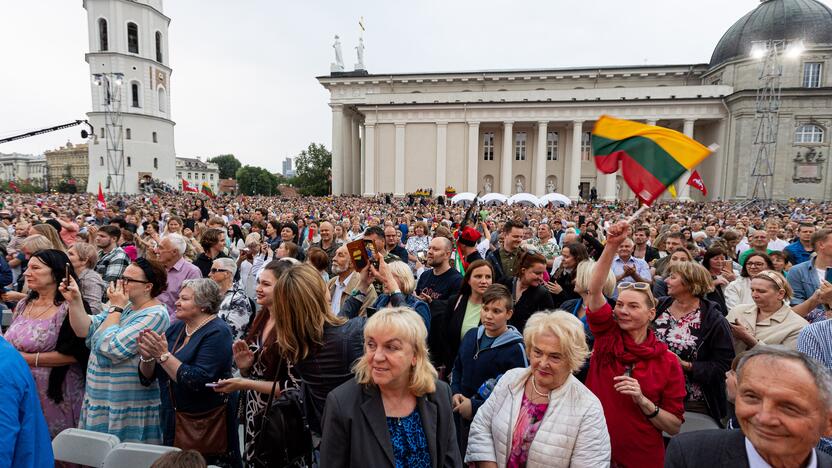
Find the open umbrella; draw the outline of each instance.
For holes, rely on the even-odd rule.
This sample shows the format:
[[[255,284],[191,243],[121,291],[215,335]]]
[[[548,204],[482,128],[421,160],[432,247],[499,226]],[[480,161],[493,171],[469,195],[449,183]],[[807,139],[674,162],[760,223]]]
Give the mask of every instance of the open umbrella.
[[[543,195],[540,199],[540,206],[544,206],[550,203],[561,204],[565,206],[569,206],[571,204],[571,200],[566,196],[559,193],[554,192]]]
[[[529,193],[519,193],[510,197],[508,201],[509,205],[522,204],[531,206],[535,206],[535,207],[539,205],[539,199],[535,196]]]
[[[454,204],[471,203],[476,196],[476,194],[468,192],[457,193],[451,200],[451,203]]]
[[[481,202],[486,205],[503,204],[507,203],[508,199],[505,195],[498,193],[488,193],[480,198]]]

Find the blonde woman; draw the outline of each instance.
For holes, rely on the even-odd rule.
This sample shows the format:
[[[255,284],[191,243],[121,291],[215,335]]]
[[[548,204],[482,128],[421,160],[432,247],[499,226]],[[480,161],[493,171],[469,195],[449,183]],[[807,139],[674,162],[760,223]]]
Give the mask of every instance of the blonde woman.
[[[50,242],[51,246],[50,248],[66,252],[66,247],[61,239],[57,230],[49,224],[44,223],[34,225],[30,230],[32,234],[40,234],[47,238]]]
[[[324,412],[324,436],[321,446],[321,466],[332,467],[399,466],[440,467],[460,467],[461,463],[452,412],[450,390],[447,384],[437,379],[437,373],[430,362],[426,345],[427,332],[418,314],[407,307],[384,308],[369,319],[364,328],[364,354],[354,367],[356,377],[342,385],[329,394]]]
[[[523,336],[531,367],[512,369],[504,374],[485,403],[476,414],[471,427],[465,461],[480,467],[533,466],[558,466],[593,467],[609,465],[611,449],[603,409],[598,398],[573,375],[581,368],[589,353],[582,324],[575,316],[563,311],[535,313],[527,322]]]

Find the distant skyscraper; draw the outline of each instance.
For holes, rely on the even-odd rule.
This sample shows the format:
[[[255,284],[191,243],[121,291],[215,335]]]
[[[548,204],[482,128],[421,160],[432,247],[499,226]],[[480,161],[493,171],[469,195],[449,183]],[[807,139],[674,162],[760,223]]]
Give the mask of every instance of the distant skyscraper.
[[[287,157],[282,163],[282,174],[286,177],[292,177],[295,175],[295,171],[292,168],[292,159],[291,157]]]

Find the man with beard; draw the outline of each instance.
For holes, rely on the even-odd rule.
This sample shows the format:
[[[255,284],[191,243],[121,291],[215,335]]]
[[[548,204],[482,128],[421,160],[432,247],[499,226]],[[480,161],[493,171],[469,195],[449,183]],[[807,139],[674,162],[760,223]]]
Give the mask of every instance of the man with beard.
[[[328,295],[334,315],[339,315],[343,305],[353,290],[357,290],[360,280],[360,273],[354,271],[349,252],[347,246],[342,246],[337,248],[330,267],[332,276],[327,285]],[[359,314],[364,316],[366,308],[374,304],[377,298],[376,290],[370,287],[363,302]]]
[[[450,260],[452,248],[452,244],[450,240],[444,237],[436,237],[430,242],[427,254],[427,264],[432,268],[423,272],[419,278],[415,292],[419,299],[429,304],[435,300],[447,300],[450,296],[458,293],[463,279],[461,274],[450,266]]]

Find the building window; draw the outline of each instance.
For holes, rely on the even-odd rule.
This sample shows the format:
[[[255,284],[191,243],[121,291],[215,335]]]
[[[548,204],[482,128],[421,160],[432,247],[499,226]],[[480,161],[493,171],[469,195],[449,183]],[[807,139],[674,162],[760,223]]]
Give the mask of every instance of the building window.
[[[209,178],[212,182],[214,179],[214,175],[213,173],[209,175]]]
[[[125,131],[125,139],[130,140],[132,139],[132,133],[130,128],[127,128]]]
[[[105,128],[103,126],[100,130],[100,138],[106,138]]]
[[[103,157],[99,157],[99,162],[101,167],[102,166],[103,168],[104,164],[104,159]]]
[[[158,142],[157,133],[158,132],[152,132],[152,139],[153,143],[157,143]]]
[[[591,143],[591,132],[585,132],[582,134],[581,147],[581,159],[584,161],[590,161],[592,152]]]
[[[139,52],[139,35],[138,28],[137,24],[131,22],[127,24],[127,34],[128,48],[128,52],[138,54]]]
[[[99,47],[100,51],[108,51],[108,27],[107,20],[103,18],[98,19],[99,37]]]
[[[158,91],[159,109],[159,111],[164,113],[165,112],[165,108],[166,94],[165,89],[160,87]]]
[[[158,169],[158,158],[153,158],[153,163],[154,169]]]
[[[162,34],[158,30],[155,34],[155,40],[156,62],[163,63],[162,57],[163,59],[162,52]]]
[[[556,161],[558,158],[558,146],[559,134],[556,132],[547,132],[547,161]]]
[[[181,172],[177,172],[177,176],[178,178],[182,178],[182,174]]]
[[[821,87],[822,63],[818,62],[808,62],[804,63],[803,78],[803,87],[808,88],[817,88]]]
[[[201,179],[204,180],[205,180],[205,173],[202,173],[201,175]]]
[[[526,161],[526,138],[527,134],[524,132],[519,132],[515,134],[515,161]]]
[[[140,102],[139,93],[140,88],[138,83],[134,82],[131,85],[131,106],[135,108],[140,107]]]
[[[126,163],[127,167],[131,167],[132,165],[132,160],[130,156],[126,157]]]
[[[494,132],[488,132],[484,133],[483,148],[484,160],[489,161],[494,161]]]
[[[189,171],[187,174],[187,179],[191,179],[191,174]]]
[[[824,131],[822,127],[814,124],[803,124],[796,129],[795,136],[795,143],[823,143],[824,137]]]

